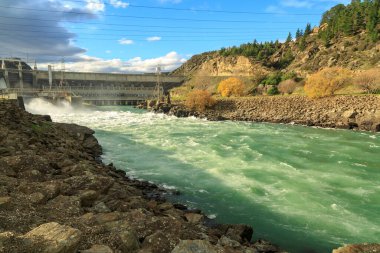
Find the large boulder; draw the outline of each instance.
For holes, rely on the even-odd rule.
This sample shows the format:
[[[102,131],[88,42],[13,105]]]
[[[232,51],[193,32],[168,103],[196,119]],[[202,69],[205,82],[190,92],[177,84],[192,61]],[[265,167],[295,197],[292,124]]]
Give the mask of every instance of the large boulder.
[[[120,247],[119,249],[123,252],[133,252],[139,249],[140,247],[140,243],[137,236],[135,232],[131,230],[124,230],[119,233],[119,239]]]
[[[210,244],[210,242],[202,240],[184,240],[179,243],[172,251],[172,253],[216,253],[216,251],[214,247]]]
[[[98,244],[94,245],[89,249],[80,251],[80,253],[113,253],[113,251],[109,246],[103,245],[96,245]]]
[[[77,252],[82,233],[77,229],[67,226],[61,225],[55,222],[43,224],[27,233],[22,237],[30,243],[31,250],[33,253],[33,247],[37,245],[43,248],[40,248],[40,252],[47,253],[72,253]]]

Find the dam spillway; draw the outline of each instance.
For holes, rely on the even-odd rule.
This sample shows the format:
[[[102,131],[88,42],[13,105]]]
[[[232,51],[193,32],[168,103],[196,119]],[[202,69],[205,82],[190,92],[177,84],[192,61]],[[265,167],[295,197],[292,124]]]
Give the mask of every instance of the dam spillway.
[[[0,72],[0,81],[6,84],[6,88],[24,96],[26,91],[29,97],[33,90],[35,94],[48,91],[52,94],[70,94],[70,97],[81,97],[84,102],[96,105],[134,105],[147,100],[156,98],[158,91],[161,94],[167,94],[168,90],[174,87],[180,86],[184,82],[184,77],[180,76],[171,76],[164,74],[158,75],[154,73],[138,74],[102,73],[78,72],[56,71],[51,69],[47,70],[38,70],[36,65],[33,69],[24,62],[16,59],[7,59],[2,61]],[[159,82],[159,90],[156,88]]]

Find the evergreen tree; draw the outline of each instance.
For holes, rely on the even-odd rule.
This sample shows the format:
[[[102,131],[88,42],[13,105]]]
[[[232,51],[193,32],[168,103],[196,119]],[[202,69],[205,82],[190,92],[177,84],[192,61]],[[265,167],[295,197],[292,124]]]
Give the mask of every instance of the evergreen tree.
[[[287,37],[286,42],[286,43],[290,43],[292,40],[293,39],[291,34],[290,31]]]
[[[311,29],[311,24],[309,23],[307,23],[304,34],[304,36],[309,36],[307,35],[311,34],[312,30]]]
[[[301,31],[300,29],[297,29],[296,33],[295,37],[296,35],[296,40],[297,40],[302,36]]]
[[[298,46],[301,51],[304,51],[306,47],[306,37],[304,36],[303,35],[299,41]]]
[[[343,35],[353,35],[359,33],[364,30],[366,30],[368,35],[371,40],[375,42],[379,40],[379,35],[378,26],[380,22],[380,10],[379,8],[380,4],[380,0],[352,0],[350,4],[346,6],[342,4],[337,5],[328,11],[324,13],[321,21],[321,25],[326,23],[328,27],[329,36],[326,36],[325,32],[320,32],[320,36],[326,39]]]

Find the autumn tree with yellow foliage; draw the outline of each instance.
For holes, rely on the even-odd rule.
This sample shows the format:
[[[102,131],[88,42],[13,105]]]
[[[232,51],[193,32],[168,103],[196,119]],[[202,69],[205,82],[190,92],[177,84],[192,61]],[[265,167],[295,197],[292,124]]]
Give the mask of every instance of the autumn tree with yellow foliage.
[[[194,90],[188,94],[185,103],[186,107],[192,110],[195,110],[203,112],[206,108],[212,107],[215,103],[215,100],[208,91],[204,90]]]
[[[234,77],[230,77],[230,78],[224,80],[220,82],[217,89],[220,94],[224,97],[237,96],[241,96],[244,94],[245,86],[243,82],[239,79]]]
[[[307,77],[304,89],[308,97],[313,98],[318,98],[330,96],[334,95],[336,91],[342,88],[350,82],[352,78],[351,77],[352,73],[348,70],[343,68],[337,67],[330,68],[326,68]]]

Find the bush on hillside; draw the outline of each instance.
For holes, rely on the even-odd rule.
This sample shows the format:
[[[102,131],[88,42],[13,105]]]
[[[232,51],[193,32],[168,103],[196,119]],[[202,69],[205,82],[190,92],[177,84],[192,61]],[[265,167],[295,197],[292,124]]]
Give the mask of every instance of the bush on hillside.
[[[284,81],[283,81],[279,84],[278,89],[281,94],[292,94],[296,88],[297,87],[297,83],[292,79],[288,79]]]
[[[220,94],[224,97],[237,96],[241,96],[244,94],[245,86],[243,82],[239,79],[234,77],[231,77],[220,82],[217,89]]]
[[[334,67],[332,68],[326,68],[322,70],[307,77],[306,82],[304,89],[308,97],[313,98],[319,98],[334,95],[336,91],[342,88],[346,85],[351,81],[351,72],[346,69],[338,67]]]
[[[273,86],[269,88],[267,92],[267,94],[273,96],[271,95],[275,95],[279,94],[279,92],[277,86]]]
[[[203,112],[206,108],[212,107],[215,103],[214,99],[208,91],[204,90],[194,90],[188,94],[185,103],[186,107],[192,110],[195,110]]]
[[[376,93],[380,91],[380,69],[371,69],[364,71],[356,75],[354,79],[354,82],[356,86],[364,91],[369,94],[372,93]]]
[[[262,82],[262,84],[269,85],[277,85],[281,82],[282,78],[282,74],[280,72],[276,72],[276,73],[271,74],[266,77]]]

